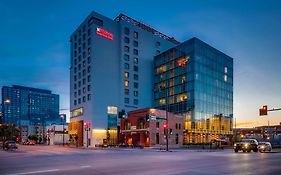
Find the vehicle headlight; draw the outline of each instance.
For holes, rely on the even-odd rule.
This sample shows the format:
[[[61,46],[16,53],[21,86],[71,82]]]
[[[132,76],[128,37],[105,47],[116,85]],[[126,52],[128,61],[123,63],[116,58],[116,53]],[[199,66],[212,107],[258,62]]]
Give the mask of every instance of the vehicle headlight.
[[[260,147],[263,149],[266,147],[262,146]]]
[[[245,144],[245,147],[248,147],[248,144]]]
[[[236,147],[237,145],[235,142],[234,146]]]

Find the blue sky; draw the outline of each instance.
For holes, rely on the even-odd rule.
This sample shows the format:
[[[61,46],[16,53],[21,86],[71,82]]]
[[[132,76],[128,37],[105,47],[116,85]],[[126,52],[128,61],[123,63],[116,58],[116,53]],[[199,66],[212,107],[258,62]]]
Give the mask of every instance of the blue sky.
[[[237,0],[233,1],[217,0],[208,1],[204,0],[151,1],[144,0],[140,1],[126,0],[78,0],[41,1],[29,0],[24,1],[0,0],[0,7],[0,86],[17,84],[48,89],[60,95],[62,109],[69,109],[69,36],[88,14],[93,10],[114,19],[119,13],[123,13],[131,17],[150,25],[158,30],[179,40],[184,41],[195,36],[234,58],[234,115],[242,126],[265,124],[269,118],[271,123],[281,121],[281,111],[272,113],[267,117],[258,117],[258,109],[262,104],[267,104],[271,107],[281,107],[281,33],[281,2],[277,0]]]

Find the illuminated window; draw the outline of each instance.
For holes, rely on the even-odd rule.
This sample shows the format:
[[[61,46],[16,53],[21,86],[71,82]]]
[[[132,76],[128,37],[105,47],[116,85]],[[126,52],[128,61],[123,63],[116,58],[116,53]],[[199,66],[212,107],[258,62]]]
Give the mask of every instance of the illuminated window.
[[[129,95],[129,89],[125,89],[125,95]]]
[[[167,71],[167,66],[165,65],[160,66],[162,67],[157,68],[156,72],[157,70],[157,73],[162,73],[166,71]]]
[[[108,106],[107,109],[107,113],[110,114],[117,114],[117,107],[113,106]]]
[[[177,102],[181,102],[187,100],[187,96],[184,92],[184,94],[177,95]]]
[[[129,72],[124,72],[124,76],[125,78],[129,78]]]
[[[227,82],[227,75],[224,75],[224,81]]]
[[[129,85],[129,81],[127,79],[125,82],[124,80],[124,84],[127,88]]]
[[[224,73],[227,73],[228,72],[228,68],[226,67],[224,67]]]
[[[185,75],[181,77],[181,82],[184,83],[186,82],[186,76]]]
[[[182,58],[177,61],[179,67],[183,67],[187,64],[185,63],[190,59],[188,58],[190,57],[186,56]]]
[[[166,104],[166,100],[164,98],[159,100],[159,104],[162,105]]]

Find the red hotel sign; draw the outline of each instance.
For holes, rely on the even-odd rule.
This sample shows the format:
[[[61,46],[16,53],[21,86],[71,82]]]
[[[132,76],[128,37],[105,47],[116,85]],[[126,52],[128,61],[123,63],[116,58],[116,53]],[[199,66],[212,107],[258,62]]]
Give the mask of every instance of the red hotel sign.
[[[97,28],[96,31],[97,34],[106,38],[110,40],[113,40],[113,34],[101,28]]]

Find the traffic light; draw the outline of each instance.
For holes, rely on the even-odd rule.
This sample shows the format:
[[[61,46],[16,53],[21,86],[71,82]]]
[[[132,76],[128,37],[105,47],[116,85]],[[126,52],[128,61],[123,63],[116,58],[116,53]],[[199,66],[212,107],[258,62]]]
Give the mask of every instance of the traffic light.
[[[165,129],[167,128],[167,124],[165,122],[163,125],[164,130]]]
[[[170,129],[169,132],[170,135],[174,134],[173,133],[172,129]]]
[[[264,105],[264,107],[263,105],[261,109],[259,109],[260,115],[260,116],[267,115],[267,110],[268,112],[267,107],[267,105]]]
[[[148,113],[146,116],[146,121],[149,122],[150,120],[150,115]]]
[[[121,118],[127,118],[127,112],[124,110],[122,110],[118,112],[118,117]]]

